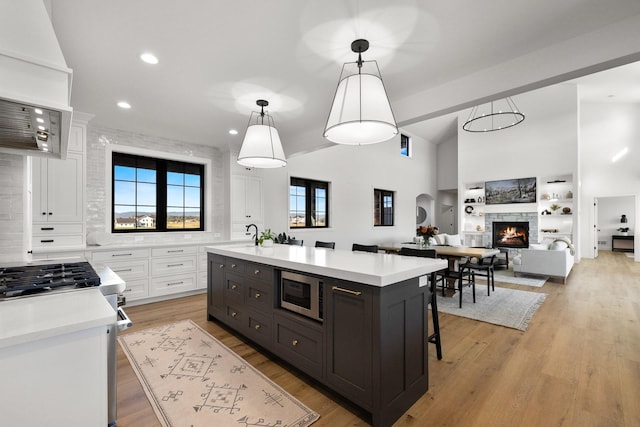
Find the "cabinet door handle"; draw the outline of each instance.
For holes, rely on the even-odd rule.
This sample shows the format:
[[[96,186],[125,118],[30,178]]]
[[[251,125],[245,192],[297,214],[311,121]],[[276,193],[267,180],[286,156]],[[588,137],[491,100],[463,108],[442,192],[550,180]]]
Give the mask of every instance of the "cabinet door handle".
[[[219,264],[219,268],[221,269],[224,268],[224,264]]]
[[[50,212],[49,211],[48,215],[52,215],[54,213]]]
[[[341,292],[346,293],[357,296],[359,296],[363,293],[360,291],[355,291],[343,288],[337,286],[333,286],[332,289],[333,291],[337,291]]]
[[[235,264],[231,264],[231,268],[235,268],[238,266]]]
[[[178,249],[180,250],[168,250],[167,253],[180,253],[185,251],[182,249]]]
[[[257,268],[254,272],[255,276],[256,275],[260,274],[260,270],[258,269]]]
[[[46,212],[42,212],[42,215],[46,215]]]
[[[232,317],[236,317],[237,316],[237,312],[232,312],[231,315]]]
[[[255,327],[254,327],[256,331],[260,329],[261,327],[261,325],[260,324],[256,324]]]
[[[130,268],[126,269],[115,270],[113,271],[117,273],[120,272],[131,272],[132,270],[132,268]]]
[[[184,281],[179,281],[181,282],[175,282],[167,283],[167,286],[171,286],[180,285],[184,284]]]
[[[233,290],[237,289],[237,285],[235,284],[234,283],[231,287],[232,291]]]
[[[127,256],[132,256],[132,253],[124,253],[120,254],[112,254],[112,257]]]
[[[41,240],[41,243],[52,243],[55,241],[52,239],[48,239],[44,240]]]
[[[294,347],[298,345],[299,341],[295,339],[294,339],[291,343]]]
[[[41,231],[53,231],[54,229],[54,227],[41,227]]]
[[[179,264],[167,264],[167,267],[177,267],[185,265],[182,263],[177,263]]]
[[[127,289],[125,289],[124,292],[130,292],[133,290],[129,288]]]
[[[255,299],[259,299],[261,296],[261,294],[259,293],[255,293]]]

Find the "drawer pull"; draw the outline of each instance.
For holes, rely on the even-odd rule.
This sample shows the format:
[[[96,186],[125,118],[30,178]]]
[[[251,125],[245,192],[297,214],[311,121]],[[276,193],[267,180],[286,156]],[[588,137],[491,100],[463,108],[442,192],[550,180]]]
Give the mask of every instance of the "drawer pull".
[[[233,312],[232,311],[231,316],[235,318],[237,316],[237,312]]]
[[[184,284],[184,281],[179,281],[181,282],[175,282],[167,283],[167,286],[171,286],[180,285]]]
[[[113,271],[117,273],[122,272],[131,272],[132,270],[132,268],[130,268],[126,269],[115,270]]]
[[[235,284],[234,283],[231,287],[232,290],[236,290],[237,289],[237,285]]]
[[[261,326],[260,324],[256,324],[254,328],[255,328],[256,332],[258,330],[260,330]]]
[[[231,268],[235,268],[238,266],[235,264],[231,264]]]
[[[293,347],[297,346],[299,341],[294,339],[291,344],[293,345],[291,346],[295,346]]]
[[[133,290],[129,288],[130,289],[126,289],[122,292],[130,292]]]
[[[132,253],[124,253],[120,254],[112,254],[112,257],[127,256],[132,256]]]
[[[333,291],[337,291],[341,292],[346,293],[357,296],[359,296],[363,293],[360,291],[355,291],[343,288],[337,286],[333,286],[332,289]]]
[[[258,269],[257,268],[254,272],[255,276],[256,275],[260,274],[260,270]]]
[[[224,268],[224,264],[219,264],[219,268],[221,269]]]
[[[261,296],[261,294],[259,293],[255,293],[255,299],[259,299]]]
[[[185,264],[183,263],[179,263],[177,264],[168,264],[167,267],[177,267],[182,266]]]
[[[44,240],[40,240],[41,243],[52,243],[55,241],[52,239],[48,239]]]
[[[178,250],[168,250],[167,253],[180,253],[185,251],[182,249]]]
[[[41,227],[41,231],[53,231],[54,229],[54,227]]]

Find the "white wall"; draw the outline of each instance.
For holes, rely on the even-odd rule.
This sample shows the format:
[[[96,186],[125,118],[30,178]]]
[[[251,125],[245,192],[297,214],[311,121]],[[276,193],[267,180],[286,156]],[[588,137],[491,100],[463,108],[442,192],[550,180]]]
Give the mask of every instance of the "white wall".
[[[513,100],[525,116],[524,122],[514,127],[498,131],[485,133],[473,133],[462,131],[458,132],[458,186],[459,200],[464,194],[464,183],[515,178],[540,177],[571,173],[577,178],[578,164],[578,143],[579,137],[577,88],[571,84],[561,84],[514,96]],[[578,243],[580,236],[576,231],[581,218],[579,210],[574,216],[574,242]],[[468,110],[458,113],[459,129],[469,115]],[[509,211],[509,205],[500,205],[505,212]],[[462,209],[458,216],[458,223],[462,223]],[[578,251],[576,259],[580,256]]]
[[[335,146],[314,152],[289,158],[287,168],[263,170],[265,218],[265,226],[277,234],[284,232],[304,241],[305,246],[313,245],[315,240],[336,241],[336,248],[351,250],[351,243],[376,244],[393,241],[406,241],[415,236],[416,220],[416,197],[421,194],[436,195],[436,145],[412,135],[413,155],[410,159],[399,155],[400,147],[399,136],[388,142],[366,146]],[[330,228],[322,230],[288,230],[288,202],[289,180],[290,176],[330,182]],[[373,192],[374,188],[395,191],[395,225],[391,227],[373,227]]]
[[[581,144],[580,159],[583,172],[581,183],[582,200],[581,205],[584,218],[581,229],[583,253],[585,257],[593,258],[594,235],[593,231],[593,202],[595,197],[614,196],[633,196],[635,200],[635,217],[628,220],[634,224],[638,224],[637,215],[640,210],[640,105],[624,103],[582,103],[581,108]],[[628,154],[613,164],[611,158],[626,146],[628,150]],[[640,244],[636,238],[635,245],[635,259],[640,262]]]

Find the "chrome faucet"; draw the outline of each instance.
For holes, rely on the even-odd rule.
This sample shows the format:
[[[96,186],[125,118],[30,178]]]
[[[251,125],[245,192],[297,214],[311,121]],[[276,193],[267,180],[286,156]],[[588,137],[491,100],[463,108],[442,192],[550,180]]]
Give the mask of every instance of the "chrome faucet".
[[[249,232],[249,229],[252,227],[256,228],[255,229],[255,237],[254,235],[255,243],[256,247],[258,244],[258,229],[257,225],[253,224],[250,224],[246,226],[246,231]]]

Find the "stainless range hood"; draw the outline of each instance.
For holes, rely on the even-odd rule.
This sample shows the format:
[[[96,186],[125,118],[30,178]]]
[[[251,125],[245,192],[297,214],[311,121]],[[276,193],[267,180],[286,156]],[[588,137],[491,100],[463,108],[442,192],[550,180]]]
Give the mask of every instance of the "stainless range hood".
[[[0,151],[14,154],[66,158],[73,109],[70,105],[72,70],[68,68],[58,42],[43,0],[0,0]]]

